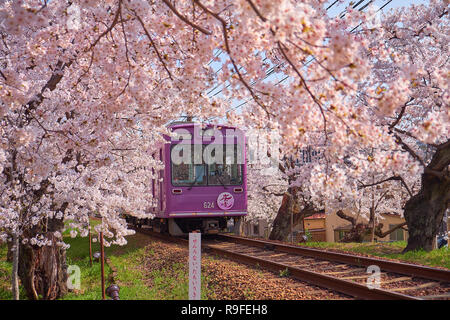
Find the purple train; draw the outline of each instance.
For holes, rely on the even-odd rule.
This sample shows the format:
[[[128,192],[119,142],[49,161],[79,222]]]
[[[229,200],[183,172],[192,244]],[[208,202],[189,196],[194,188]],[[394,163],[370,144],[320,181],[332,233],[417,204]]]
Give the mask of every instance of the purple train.
[[[140,226],[150,226],[153,230],[174,235],[183,235],[196,230],[206,234],[216,233],[231,226],[238,227],[241,218],[247,214],[247,174],[244,132],[234,127],[226,126],[203,125],[196,123],[185,122],[168,125],[172,136],[163,136],[168,143],[161,145],[158,151],[151,156],[164,162],[164,169],[159,172],[159,177],[161,181],[153,180],[150,192],[157,202],[155,207],[150,212],[156,216],[152,219],[138,219],[131,217],[127,217],[128,222]]]

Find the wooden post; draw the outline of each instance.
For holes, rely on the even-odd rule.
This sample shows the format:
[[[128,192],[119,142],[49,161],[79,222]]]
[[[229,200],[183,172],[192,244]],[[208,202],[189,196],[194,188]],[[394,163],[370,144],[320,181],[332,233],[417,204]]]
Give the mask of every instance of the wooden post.
[[[294,242],[293,237],[294,237],[293,234],[293,210],[291,210],[291,243],[292,243]],[[291,209],[293,208],[291,207],[290,207]]]
[[[105,287],[104,268],[104,253],[103,236],[103,232],[100,232],[100,237],[101,255],[101,281],[102,295],[102,299],[105,300]]]
[[[189,234],[189,295],[189,300],[201,300],[201,233],[194,231]]]

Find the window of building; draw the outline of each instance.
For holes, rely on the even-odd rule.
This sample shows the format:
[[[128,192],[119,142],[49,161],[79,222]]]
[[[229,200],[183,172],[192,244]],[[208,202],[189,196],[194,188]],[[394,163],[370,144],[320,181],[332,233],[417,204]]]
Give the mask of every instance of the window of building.
[[[335,230],[335,241],[341,241],[346,235],[349,231],[345,230]]]
[[[404,239],[404,230],[401,228],[398,229],[394,231],[390,234],[390,240],[393,241],[403,241]],[[391,229],[395,227],[397,225],[393,224],[390,224],[389,227],[389,229]]]

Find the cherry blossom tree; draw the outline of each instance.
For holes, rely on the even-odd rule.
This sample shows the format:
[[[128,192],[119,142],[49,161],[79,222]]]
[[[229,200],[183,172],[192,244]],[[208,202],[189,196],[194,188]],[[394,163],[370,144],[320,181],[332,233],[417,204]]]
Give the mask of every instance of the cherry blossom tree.
[[[280,162],[278,167],[282,175],[288,186],[282,194],[282,200],[273,224],[273,228],[269,237],[271,240],[286,240],[288,236],[296,225],[303,222],[304,218],[308,217],[317,213],[323,212],[324,208],[324,202],[322,199],[314,198],[308,187],[308,183],[304,183],[309,180],[312,169],[317,163],[320,157],[320,150],[312,150],[311,146],[307,147],[298,153],[296,158],[284,156]]]
[[[55,283],[64,284],[66,277],[64,253],[66,246],[62,240],[65,221],[73,236],[80,232],[82,236],[87,236],[89,225],[89,218],[95,212],[102,217],[102,223],[96,227],[98,232],[103,231],[106,237],[112,239],[111,243],[122,244],[126,243],[124,237],[130,233],[124,219],[118,214],[123,212],[138,216],[147,216],[145,209],[152,206],[152,198],[140,196],[147,193],[152,179],[157,179],[148,168],[156,168],[160,165],[150,156],[153,139],[145,139],[138,128],[129,128],[112,134],[108,142],[99,144],[94,140],[89,140],[87,144],[75,152],[73,148],[59,149],[61,135],[66,136],[59,130],[47,129],[45,123],[38,122],[27,124],[26,128],[37,136],[25,142],[18,133],[20,115],[12,113],[2,121],[2,139],[6,145],[3,173],[0,179],[2,183],[0,203],[1,213],[1,229],[7,231],[0,234],[6,241],[11,235],[15,245],[14,267],[20,262],[19,272],[24,286],[30,298],[37,298],[40,293],[45,298],[57,298],[66,290]],[[72,139],[74,144],[83,142]],[[20,251],[18,244],[20,239]]]
[[[273,87],[266,83],[261,84],[270,97],[278,99],[280,108],[276,125],[283,135],[283,149],[287,156],[298,157],[298,150],[308,145],[321,146],[324,150],[322,160],[310,168],[311,172],[298,176],[292,186],[307,186],[314,201],[325,201],[326,210],[337,210],[360,203],[369,210],[369,221],[373,233],[378,215],[374,208],[397,212],[403,210],[409,233],[408,245],[404,251],[419,249],[431,250],[434,237],[443,215],[449,204],[449,143],[448,75],[445,71],[448,67],[448,4],[444,1],[431,1],[429,5],[422,5],[394,11],[385,16],[378,29],[371,26],[363,14],[348,9],[349,18],[335,22],[348,27],[353,36],[343,36],[340,31],[336,36],[341,42],[350,41],[344,48],[334,47],[335,54],[359,43],[361,61],[356,58],[344,68],[336,68],[334,64],[340,60],[316,57],[316,52],[328,49],[333,41],[331,37],[327,46],[314,47],[310,54],[313,58],[311,63],[297,66],[281,45],[277,53],[284,64],[283,72],[300,81],[297,86],[294,82]],[[363,77],[353,74],[349,76],[342,73],[351,70],[357,72],[363,69],[367,72]],[[254,114],[249,111],[247,119],[259,122]],[[279,86],[283,92],[275,95]],[[300,91],[297,95],[291,92],[295,90]],[[260,122],[261,128],[268,125]],[[323,78],[329,81],[324,85]],[[356,27],[350,27],[352,21]]]
[[[396,230],[405,226],[406,222],[399,223],[386,231],[382,231],[384,218],[383,214],[394,214],[403,217],[403,208],[408,198],[407,190],[400,184],[392,184],[388,183],[380,184],[372,184],[381,180],[380,176],[372,175],[367,175],[367,180],[372,182],[371,187],[365,187],[358,181],[360,185],[359,189],[355,192],[354,197],[349,196],[342,198],[332,207],[336,212],[339,217],[348,221],[352,224],[352,228],[348,234],[344,237],[343,241],[350,242],[361,242],[368,235],[373,243],[375,236],[383,238]],[[411,187],[414,191],[418,190],[418,180],[415,184],[411,182]],[[345,208],[348,213],[343,212]]]
[[[158,132],[163,132],[169,115],[192,114],[204,119],[225,112],[225,99],[210,99],[203,93],[218,81],[231,77],[231,86],[223,97],[252,98],[250,113],[257,122],[275,119],[282,89],[260,83],[251,86],[269,66],[259,53],[265,53],[273,65],[282,55],[296,69],[292,61],[303,61],[314,52],[321,62],[327,55],[335,67],[348,69],[350,74],[358,74],[350,66],[358,46],[351,46],[339,55],[335,48],[345,48],[346,44],[338,41],[345,33],[345,28],[334,22],[330,26],[321,1],[296,2],[246,1],[137,1],[114,0],[96,1],[19,1],[3,1],[0,8],[1,105],[0,109],[2,145],[0,155],[2,174],[2,236],[19,240],[24,247],[20,256],[31,263],[23,263],[22,279],[30,296],[35,298],[49,285],[55,289],[63,278],[63,252],[57,250],[54,244],[62,244],[60,237],[64,221],[69,221],[84,234],[89,212],[97,209],[104,219],[100,228],[107,234],[111,228],[120,244],[127,233],[124,223],[119,217],[119,207],[141,215],[152,201],[141,197],[151,173],[137,174],[138,168],[150,168],[156,165],[147,154]],[[52,257],[61,276],[54,281],[44,278],[33,282],[33,277],[52,269],[36,265],[31,257],[37,257],[39,248],[53,248],[51,253],[38,253]],[[213,51],[218,48],[226,52],[227,58],[220,75],[214,73],[207,61],[214,61]],[[334,30],[333,40],[326,46],[327,30]],[[63,293],[65,289],[56,289],[47,298],[53,298]],[[295,89],[287,95],[291,100],[299,93]],[[315,107],[323,113],[324,106],[319,103]],[[303,79],[303,88],[310,90]],[[290,121],[279,119],[286,126]]]
[[[264,130],[260,130],[258,135],[259,145],[253,146],[249,143],[250,152],[255,159],[249,159],[248,172],[248,210],[250,219],[264,218],[268,221],[271,228],[269,238],[273,240],[287,240],[294,227],[302,222],[304,218],[310,216],[323,210],[323,201],[312,199],[309,189],[296,182],[305,181],[316,161],[320,152],[309,147],[301,151],[301,155],[297,159],[285,157],[279,148],[279,137],[277,133],[264,134]],[[259,152],[251,152],[256,150]]]
[[[367,199],[363,194],[372,195],[362,189],[382,186],[380,196],[389,189],[396,190],[401,197],[409,233],[408,244],[404,251],[419,249],[431,250],[436,231],[449,204],[449,143],[448,75],[444,70],[448,70],[448,8],[445,1],[431,1],[429,6],[422,5],[395,11],[384,17],[380,29],[366,28],[364,22],[354,32],[365,36],[365,49],[360,53],[371,65],[365,78],[359,82],[357,93],[351,94],[346,88],[346,84],[336,80],[336,95],[341,96],[341,102],[329,100],[323,124],[327,124],[320,141],[324,147],[324,158],[313,168],[309,182],[310,190],[316,199],[326,199],[326,208],[338,210],[359,199]],[[312,139],[308,135],[313,129],[301,127],[300,133],[307,141]],[[390,211],[398,211],[398,203],[389,201],[392,205]],[[297,184],[304,184],[307,180],[299,180]]]
[[[63,294],[64,245],[60,238],[65,222],[85,235],[89,213],[95,210],[103,217],[103,222],[98,228],[121,245],[129,232],[120,214],[125,211],[142,217],[153,203],[150,196],[141,197],[153,176],[150,169],[160,165],[149,156],[170,118],[189,113],[203,120],[226,113],[229,99],[251,99],[242,114],[230,111],[228,120],[234,124],[251,123],[254,128],[279,129],[285,153],[293,156],[299,147],[314,144],[318,129],[324,146],[324,162],[314,167],[310,181],[313,187],[329,186],[321,194],[335,200],[342,190],[352,190],[347,186],[342,161],[346,155],[366,147],[377,148],[375,160],[382,172],[395,173],[385,181],[400,182],[398,170],[424,176],[423,191],[430,192],[429,184],[441,191],[448,164],[448,91],[445,67],[443,42],[447,33],[445,1],[432,1],[429,7],[419,7],[402,17],[398,14],[380,31],[363,30],[368,17],[365,13],[349,8],[343,18],[329,18],[324,0],[293,1],[249,0],[200,1],[90,0],[58,1],[17,0],[0,3],[0,164],[1,174],[0,201],[2,237],[21,242],[24,269],[20,273],[30,297],[36,298],[41,290],[52,287],[50,299]],[[412,243],[429,248],[418,239],[420,227],[414,227],[414,223],[424,224],[420,216],[405,212]],[[45,277],[32,281],[37,274],[47,274],[52,268],[36,264],[36,257],[48,256],[60,275],[51,281]],[[262,80],[267,70],[274,65],[291,80],[283,84]],[[409,144],[411,138],[427,144],[434,152],[429,163]],[[225,79],[230,83],[220,97],[208,97],[204,92]],[[448,194],[431,210],[437,222],[441,208],[448,205]],[[219,73],[210,65],[221,62],[214,50],[221,50],[226,56]],[[407,212],[419,210],[412,195]],[[367,160],[356,158],[352,163],[360,169]],[[364,173],[359,169],[354,169],[352,179]],[[427,239],[434,233],[432,228],[427,232]],[[423,64],[416,67],[417,56]],[[373,46],[383,40],[383,47]]]
[[[281,198],[288,186],[287,182],[278,171],[275,175],[269,175],[261,174],[262,170],[259,166],[253,165],[249,165],[247,169],[247,175],[248,211],[247,219],[250,220],[265,219],[270,223],[272,223],[279,208],[281,203]]]
[[[449,134],[450,130],[449,95],[448,86],[449,80],[448,69],[449,65],[448,36],[449,32],[448,13],[448,1],[431,1],[429,6],[413,6],[406,11],[396,11],[386,18],[383,25],[382,37],[388,56],[376,53],[377,57],[370,55],[374,63],[372,88],[366,91],[366,102],[372,105],[378,100],[379,121],[376,123],[383,126],[384,132],[391,137],[395,146],[391,155],[393,162],[392,175],[380,181],[400,182],[407,192],[409,196],[404,209],[404,215],[408,225],[409,237],[406,251],[422,248],[431,251],[436,232],[450,203],[450,178],[449,174],[450,156],[450,145]],[[416,192],[408,181],[410,175],[420,180],[420,189]],[[412,160],[417,169],[410,166]],[[394,80],[397,87],[392,86]]]

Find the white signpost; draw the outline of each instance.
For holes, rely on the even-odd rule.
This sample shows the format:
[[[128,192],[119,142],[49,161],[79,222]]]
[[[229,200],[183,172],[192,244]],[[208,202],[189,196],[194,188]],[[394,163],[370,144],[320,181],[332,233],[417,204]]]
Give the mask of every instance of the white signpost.
[[[201,233],[189,233],[189,300],[200,300],[201,296]]]

